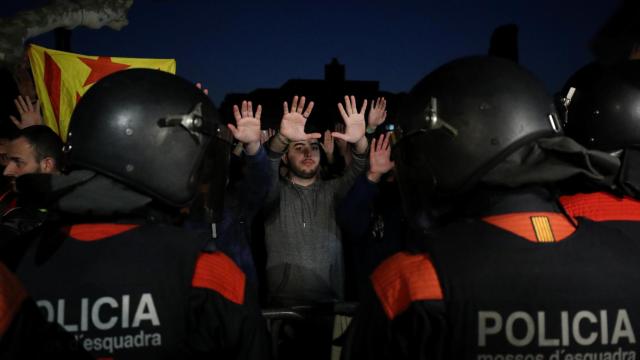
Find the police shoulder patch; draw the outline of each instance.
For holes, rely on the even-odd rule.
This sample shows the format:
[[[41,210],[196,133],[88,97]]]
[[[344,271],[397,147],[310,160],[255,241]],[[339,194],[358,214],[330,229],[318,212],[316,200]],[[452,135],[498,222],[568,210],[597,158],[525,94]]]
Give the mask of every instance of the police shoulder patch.
[[[371,274],[371,279],[375,291],[388,318],[392,319],[406,310],[412,302],[424,300],[442,300],[443,298],[441,286],[434,267],[430,258],[427,254],[411,254],[404,252],[399,252],[386,260]]]
[[[237,266],[233,260],[221,252],[215,252],[213,253],[201,253],[198,258],[192,282],[193,287],[210,289],[218,293],[228,300],[237,304],[244,304],[245,286],[246,277],[242,270]]]

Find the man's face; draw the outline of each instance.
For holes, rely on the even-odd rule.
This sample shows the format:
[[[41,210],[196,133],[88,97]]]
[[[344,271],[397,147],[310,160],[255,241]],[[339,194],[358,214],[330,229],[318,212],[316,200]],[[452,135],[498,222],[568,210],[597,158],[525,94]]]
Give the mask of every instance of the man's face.
[[[9,159],[7,153],[8,147],[10,142],[8,139],[4,138],[0,138],[0,168],[3,168],[7,166],[9,162]]]
[[[285,161],[290,171],[295,175],[301,178],[310,179],[315,177],[319,173],[320,159],[320,146],[316,139],[311,140],[295,142],[290,144],[287,152]]]
[[[33,173],[51,173],[56,171],[51,158],[46,158],[38,161],[36,151],[28,141],[24,138],[21,137],[9,142],[7,149],[8,163],[4,170],[3,175],[9,178],[15,192],[15,179],[21,175]]]

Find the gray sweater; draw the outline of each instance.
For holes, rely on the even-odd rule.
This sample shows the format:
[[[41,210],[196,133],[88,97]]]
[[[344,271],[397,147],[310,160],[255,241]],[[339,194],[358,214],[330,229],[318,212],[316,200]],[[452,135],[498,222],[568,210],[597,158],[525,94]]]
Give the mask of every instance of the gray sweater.
[[[357,178],[364,170],[367,163],[366,153],[362,155],[353,154],[353,160],[342,177],[329,181],[317,180],[311,185],[306,187],[294,184],[287,178],[274,179],[274,185],[267,197],[265,207],[265,237],[267,256],[266,268],[269,296],[273,304],[285,305],[301,303],[333,301],[343,299],[344,291],[344,265],[340,231],[335,218],[335,209]],[[272,176],[279,177],[280,153],[268,152],[272,168]]]

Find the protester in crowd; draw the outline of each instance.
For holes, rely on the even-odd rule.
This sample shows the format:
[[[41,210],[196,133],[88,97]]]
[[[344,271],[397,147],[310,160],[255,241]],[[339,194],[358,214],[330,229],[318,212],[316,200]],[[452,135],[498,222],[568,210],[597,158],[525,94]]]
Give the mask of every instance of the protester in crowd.
[[[372,139],[369,158],[369,167],[365,174],[359,176],[353,186],[336,211],[338,221],[343,232],[343,237],[349,240],[344,243],[349,248],[347,261],[348,269],[352,272],[347,288],[348,295],[352,298],[358,300],[364,299],[370,290],[369,276],[378,264],[383,260],[401,249],[404,230],[405,226],[400,205],[400,194],[391,172],[395,163],[390,159],[391,151],[390,139],[393,133],[382,133],[378,139]]]
[[[63,165],[63,144],[59,136],[48,127],[43,125],[34,125],[22,129],[16,133],[14,137],[9,143],[7,152],[8,162],[4,170],[3,175],[9,178],[15,189],[15,179],[22,175],[32,173],[59,173]]]
[[[22,175],[34,173],[54,174],[59,173],[63,165],[63,144],[59,136],[48,127],[43,125],[33,125],[22,129],[16,132],[10,140],[7,147],[7,154],[8,162],[3,171],[3,176],[6,177],[11,186],[0,198],[3,206],[0,210],[0,216],[4,216],[17,206],[16,200],[17,196],[16,179]]]
[[[42,125],[43,121],[40,112],[39,101],[32,102],[29,96],[24,97],[19,95],[14,101],[19,119],[11,114],[9,117],[13,125],[9,123],[3,124],[0,130],[0,169],[4,173],[5,169],[11,162],[8,152],[12,141],[19,137],[16,133],[17,130],[26,128],[33,125]],[[16,195],[14,189],[14,176],[9,176],[3,175],[0,188],[0,215],[5,213],[16,206]],[[51,136],[39,136],[37,140],[44,141],[40,146],[45,146]],[[60,158],[57,154],[62,152],[62,145],[55,153],[55,158]],[[27,160],[31,160],[29,155],[21,151],[18,155],[23,155],[27,156]],[[16,144],[17,150],[28,150],[21,147]],[[26,167],[30,170],[40,170],[30,166]],[[22,173],[26,170],[15,170],[14,172],[18,172]],[[37,132],[43,133],[45,130],[37,130]],[[18,141],[20,142],[29,141],[26,139]]]
[[[313,107],[313,101],[305,108],[306,99],[295,96],[290,107],[284,102],[284,113],[279,130],[269,143],[269,156],[275,177],[281,160],[288,170],[287,175],[276,180],[265,201],[265,238],[267,258],[266,272],[268,289],[268,302],[270,306],[286,306],[331,303],[344,299],[344,264],[340,232],[335,217],[335,208],[360,173],[364,170],[366,163],[367,140],[364,135],[365,129],[364,112],[366,108],[366,100],[358,112],[355,97],[345,97],[345,103],[338,106],[345,124],[345,133],[331,133],[334,138],[342,139],[353,145],[353,161],[341,178],[325,181],[320,176],[320,133],[306,134],[304,127]],[[312,324],[308,322],[293,330],[296,334],[288,356],[294,357],[303,354],[323,358],[329,356],[333,322],[328,318],[323,318]]]

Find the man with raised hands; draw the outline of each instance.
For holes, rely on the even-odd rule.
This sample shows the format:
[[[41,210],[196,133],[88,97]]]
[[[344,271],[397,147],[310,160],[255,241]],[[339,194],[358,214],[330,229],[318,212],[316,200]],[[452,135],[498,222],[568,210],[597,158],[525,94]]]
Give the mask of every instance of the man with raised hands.
[[[345,133],[332,132],[332,136],[352,144],[353,160],[341,178],[325,181],[320,178],[320,133],[305,133],[305,124],[313,108],[313,102],[306,103],[306,98],[295,96],[290,108],[284,101],[284,112],[278,132],[271,139],[268,148],[274,178],[279,176],[280,160],[287,169],[287,175],[274,180],[274,185],[267,196],[265,207],[265,237],[267,256],[266,272],[269,306],[288,306],[327,303],[343,300],[344,294],[344,265],[340,231],[335,219],[335,207],[353,184],[358,175],[366,169],[368,143],[365,134],[365,120],[364,115],[367,104],[366,99],[358,111],[355,96],[345,96],[344,104],[337,104],[345,125]],[[315,344],[314,348],[331,349],[321,345],[331,340],[330,322],[325,321],[305,329],[310,332],[300,335],[294,346],[305,349],[305,339]]]

